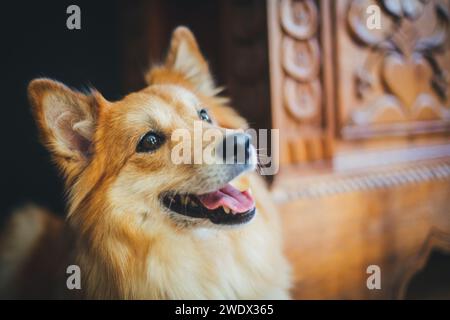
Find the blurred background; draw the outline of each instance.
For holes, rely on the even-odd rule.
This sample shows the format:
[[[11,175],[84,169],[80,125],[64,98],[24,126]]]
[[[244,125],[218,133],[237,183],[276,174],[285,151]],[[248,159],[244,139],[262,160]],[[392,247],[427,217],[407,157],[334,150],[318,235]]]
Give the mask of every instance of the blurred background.
[[[294,297],[311,299],[450,298],[450,58],[449,43],[450,2],[445,0],[337,0],[161,0],[64,1],[15,2],[3,3],[0,25],[2,44],[2,115],[1,199],[0,222],[4,221],[15,207],[27,202],[37,203],[63,216],[65,211],[63,186],[47,152],[40,144],[26,97],[26,86],[31,79],[44,76],[56,79],[79,90],[94,86],[110,101],[144,87],[143,74],[151,64],[162,62],[172,31],[177,25],[186,25],[193,31],[219,85],[223,85],[234,106],[249,122],[253,128],[280,128],[279,154],[280,172],[268,180],[274,199],[279,206],[285,232],[286,251],[294,266],[295,276]],[[68,30],[66,8],[73,3],[81,8],[81,30]],[[379,266],[381,271],[381,290],[367,288],[367,268],[372,265]]]

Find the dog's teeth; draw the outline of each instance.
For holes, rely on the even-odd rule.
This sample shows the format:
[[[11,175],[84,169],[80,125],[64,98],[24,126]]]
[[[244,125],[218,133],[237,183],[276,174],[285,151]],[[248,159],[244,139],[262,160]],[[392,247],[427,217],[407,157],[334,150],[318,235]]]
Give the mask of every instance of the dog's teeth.
[[[231,210],[232,215],[233,214],[236,214],[237,212],[233,210]]]
[[[230,214],[230,209],[229,208],[224,206],[223,208],[224,212],[228,214],[229,212]]]
[[[190,202],[191,206],[196,207],[198,206],[196,202],[191,200]]]

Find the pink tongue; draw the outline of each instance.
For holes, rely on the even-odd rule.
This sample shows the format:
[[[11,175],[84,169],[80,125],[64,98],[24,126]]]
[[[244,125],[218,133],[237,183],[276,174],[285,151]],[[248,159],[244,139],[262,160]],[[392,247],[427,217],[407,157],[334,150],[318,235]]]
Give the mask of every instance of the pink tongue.
[[[241,213],[248,211],[254,207],[254,201],[251,195],[247,191],[241,192],[228,183],[226,186],[216,191],[209,193],[197,196],[200,201],[207,209],[212,210],[219,208],[221,206],[227,207],[236,212]]]

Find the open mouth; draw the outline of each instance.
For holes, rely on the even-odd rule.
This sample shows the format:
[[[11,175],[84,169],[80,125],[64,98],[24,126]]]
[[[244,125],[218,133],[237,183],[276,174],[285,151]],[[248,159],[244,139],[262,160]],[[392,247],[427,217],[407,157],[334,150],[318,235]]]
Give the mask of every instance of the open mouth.
[[[241,191],[229,183],[223,187],[215,191],[208,193],[199,195],[191,194],[179,194],[167,193],[162,196],[162,202],[168,209],[179,214],[200,219],[209,219],[213,224],[228,225],[242,224],[251,220],[255,214],[255,204],[252,196],[248,190]]]

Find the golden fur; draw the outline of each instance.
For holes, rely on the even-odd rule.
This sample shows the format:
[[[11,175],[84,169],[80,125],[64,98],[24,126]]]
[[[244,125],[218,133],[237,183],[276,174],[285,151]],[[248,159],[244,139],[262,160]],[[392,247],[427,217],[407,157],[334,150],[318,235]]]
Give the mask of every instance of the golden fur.
[[[261,178],[252,173],[248,175],[258,214],[250,223],[234,228],[220,228],[202,224],[193,225],[178,223],[162,210],[157,196],[164,190],[189,190],[195,187],[198,178],[213,177],[209,169],[171,163],[169,155],[174,143],[170,141],[152,156],[135,153],[137,140],[151,127],[169,133],[178,128],[193,130],[192,123],[196,118],[195,105],[207,106],[216,122],[203,125],[221,128],[245,128],[247,123],[226,105],[226,99],[215,96],[219,91],[214,84],[207,65],[192,34],[187,28],[179,27],[174,31],[168,55],[164,64],[150,70],[146,77],[149,86],[116,102],[108,102],[96,91],[86,94],[75,92],[60,83],[46,79],[33,80],[29,86],[29,96],[42,138],[64,176],[69,197],[69,209],[66,224],[54,222],[50,215],[35,207],[13,217],[3,237],[1,260],[11,249],[4,243],[21,242],[25,237],[17,231],[17,217],[35,216],[34,222],[53,227],[35,233],[37,245],[24,243],[22,252],[29,254],[36,249],[45,254],[45,245],[63,243],[46,256],[45,266],[53,266],[60,279],[51,279],[54,289],[48,297],[77,297],[101,299],[244,299],[289,298],[290,268],[283,255],[278,215]],[[16,270],[3,271],[0,288],[6,288],[6,280],[17,279],[15,294],[29,296],[29,291],[19,288],[19,284],[33,285],[27,278],[34,269],[45,262],[34,253],[34,260],[23,254]],[[75,264],[80,266],[82,289],[69,291],[66,287],[64,266]]]

